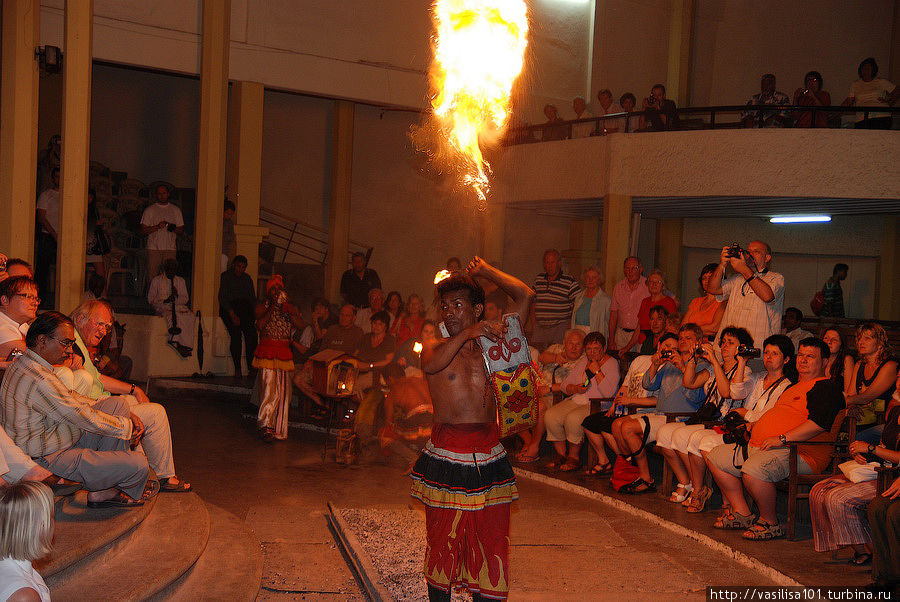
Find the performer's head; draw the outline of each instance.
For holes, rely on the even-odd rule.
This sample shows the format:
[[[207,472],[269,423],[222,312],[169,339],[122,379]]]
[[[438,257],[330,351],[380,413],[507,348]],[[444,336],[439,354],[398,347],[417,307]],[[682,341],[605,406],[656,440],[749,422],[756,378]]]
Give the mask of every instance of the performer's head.
[[[436,284],[441,318],[451,336],[459,333],[464,329],[481,320],[484,312],[485,294],[481,286],[470,276],[459,273],[455,273]]]

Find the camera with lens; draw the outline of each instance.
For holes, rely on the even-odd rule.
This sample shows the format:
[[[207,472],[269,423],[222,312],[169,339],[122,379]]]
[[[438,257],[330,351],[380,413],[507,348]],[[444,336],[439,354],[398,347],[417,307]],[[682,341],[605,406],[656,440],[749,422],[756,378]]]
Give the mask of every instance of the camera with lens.
[[[745,444],[749,442],[750,438],[750,433],[748,429],[748,422],[737,412],[731,411],[723,418],[723,425],[725,432],[723,435],[723,442],[726,444],[735,444],[733,443]]]
[[[761,356],[761,350],[758,348],[751,347],[743,344],[738,346],[737,355],[747,358],[757,358]]]
[[[667,350],[662,350],[660,353],[661,358],[666,359],[668,359],[674,356],[674,351],[670,349],[665,349]]]
[[[731,258],[742,258],[747,251],[741,247],[739,243],[735,242],[728,248],[726,253],[726,257]]]

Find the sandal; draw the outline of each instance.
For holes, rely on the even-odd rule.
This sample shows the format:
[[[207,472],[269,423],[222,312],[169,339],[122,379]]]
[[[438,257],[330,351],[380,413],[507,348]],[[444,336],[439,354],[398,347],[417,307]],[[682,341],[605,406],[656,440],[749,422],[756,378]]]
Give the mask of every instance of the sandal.
[[[570,472],[576,470],[580,467],[580,460],[572,458],[567,458],[565,462],[558,467],[561,472]]]
[[[179,479],[177,483],[171,483],[171,478],[175,478],[173,477],[160,479],[160,492],[171,492],[175,493],[190,492],[192,488],[191,484]]]
[[[682,503],[690,495],[693,490],[693,484],[688,484],[686,485],[681,483],[677,483],[676,490],[672,492],[672,493],[668,499],[669,502],[674,503]],[[681,489],[684,493],[677,493],[677,489]]]
[[[763,520],[759,519],[746,530],[742,534],[742,538],[755,541],[766,541],[778,538],[784,537],[785,533],[779,523],[771,524]]]
[[[549,468],[558,468],[562,465],[567,461],[567,457],[562,455],[557,455],[553,460],[546,465]]]
[[[694,513],[698,513],[703,512],[707,502],[712,495],[712,490],[707,487],[702,487],[699,491],[695,491],[691,496],[689,505],[687,507],[687,512]]]
[[[538,455],[531,456],[531,455],[520,453],[515,458],[518,463],[532,463],[538,461],[541,457]]]
[[[730,530],[746,530],[751,526],[756,518],[755,514],[743,515],[729,511],[716,519],[713,527],[717,529]]]
[[[871,564],[872,560],[872,554],[867,552],[862,553],[855,553],[848,561],[849,564],[856,566],[863,566]]]
[[[601,464],[598,464],[584,472],[589,476],[600,476],[607,475],[612,473],[612,464],[609,462]]]
[[[652,480],[648,482],[643,480],[642,478],[639,478],[634,481],[623,486],[619,489],[619,493],[630,494],[637,494],[649,492],[655,492],[657,488],[656,482]]]
[[[125,508],[136,507],[144,505],[144,499],[136,500],[119,490],[114,497],[110,499],[101,501],[87,501],[87,508]]]

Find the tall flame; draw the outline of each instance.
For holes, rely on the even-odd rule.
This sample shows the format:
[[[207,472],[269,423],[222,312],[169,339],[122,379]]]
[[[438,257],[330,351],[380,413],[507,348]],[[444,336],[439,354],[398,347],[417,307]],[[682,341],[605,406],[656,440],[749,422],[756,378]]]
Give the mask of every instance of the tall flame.
[[[523,66],[528,34],[527,8],[525,0],[436,0],[433,13],[436,31],[431,77],[434,90],[432,105],[443,136],[455,152],[462,156],[465,165],[463,181],[474,189],[480,200],[484,201],[489,185],[490,165],[484,160],[478,137],[492,134],[497,138],[507,124],[511,89]]]

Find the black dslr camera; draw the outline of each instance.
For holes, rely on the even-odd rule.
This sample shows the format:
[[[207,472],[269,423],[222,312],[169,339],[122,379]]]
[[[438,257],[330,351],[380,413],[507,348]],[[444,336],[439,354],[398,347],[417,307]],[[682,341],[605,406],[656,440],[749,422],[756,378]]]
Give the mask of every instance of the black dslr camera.
[[[725,432],[723,435],[723,442],[726,444],[732,444],[737,443],[742,445],[748,443],[750,439],[750,434],[748,428],[748,422],[737,412],[731,411],[723,418],[723,425]]]
[[[739,243],[735,242],[728,248],[728,250],[726,253],[726,257],[731,258],[742,258],[747,251],[741,247]]]
[[[737,355],[750,359],[751,358],[757,358],[761,356],[761,350],[758,348],[751,347],[742,344],[738,346]]]
[[[670,358],[674,356],[674,351],[667,349],[666,350],[662,350],[660,353],[661,358],[666,359]]]

